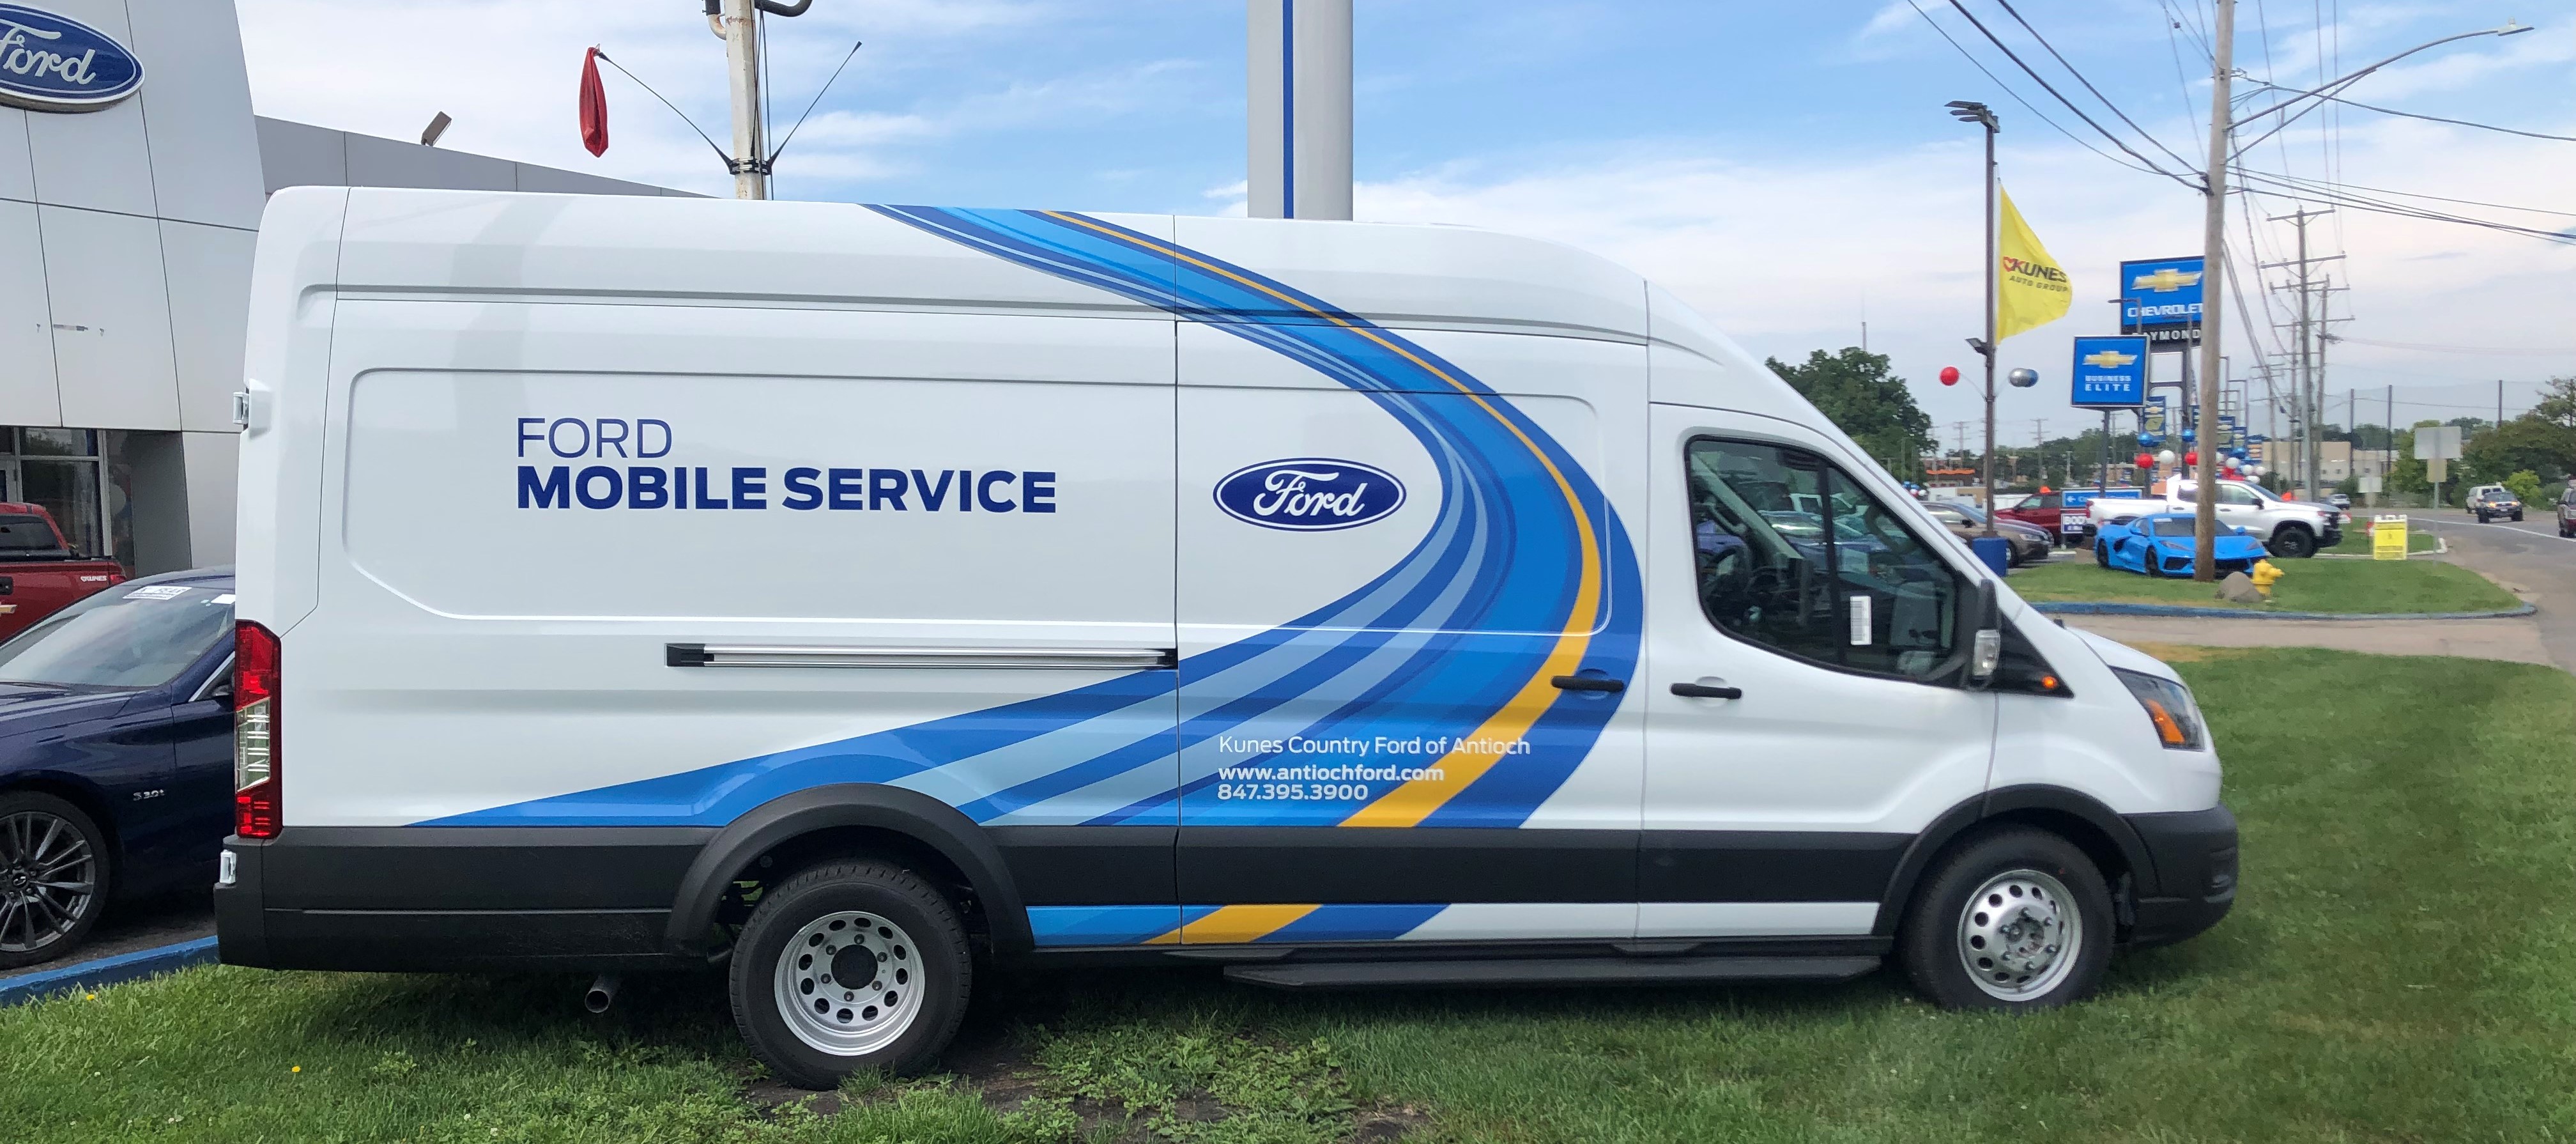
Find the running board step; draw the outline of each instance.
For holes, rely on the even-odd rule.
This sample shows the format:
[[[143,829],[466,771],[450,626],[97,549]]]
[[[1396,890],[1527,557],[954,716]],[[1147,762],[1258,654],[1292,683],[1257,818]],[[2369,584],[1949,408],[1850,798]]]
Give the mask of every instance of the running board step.
[[[1880,968],[1881,958],[1870,956],[1704,956],[1698,957],[1620,958],[1495,959],[1230,965],[1223,971],[1228,980],[1281,989],[1348,989],[1459,986],[1505,987],[1514,986],[1649,984],[1746,981],[1846,981]]]

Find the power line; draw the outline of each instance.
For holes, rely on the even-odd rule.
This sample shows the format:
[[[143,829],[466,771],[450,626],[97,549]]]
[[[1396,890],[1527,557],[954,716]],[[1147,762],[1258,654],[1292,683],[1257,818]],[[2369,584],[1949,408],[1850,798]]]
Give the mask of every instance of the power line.
[[[2101,150],[2050,118],[1998,77],[1953,37],[1914,0],[1906,1],[1948,43],[2001,90],[2034,116],[2078,145],[2102,158],[2129,169],[2144,173],[2163,174],[2161,170],[2131,163]]]
[[[2468,127],[2543,140],[2576,142],[2576,136],[2558,135],[2531,131],[2472,121],[2392,109],[2364,103],[2328,93],[2318,98],[2387,115]],[[2256,81],[2261,87],[2282,91],[2292,91],[2268,82]]]
[[[2329,189],[2348,188],[2353,190],[2477,206],[2531,213],[2576,217],[2576,212],[2463,199],[2413,192],[2371,187],[2347,183],[2327,183],[2286,175],[2274,176],[2295,183],[2317,185]],[[2240,166],[2230,170],[2243,170]]]
[[[1997,0],[1998,4],[2071,75],[2116,116],[2142,137],[2187,169],[2191,166],[2191,161],[2177,154],[2128,116],[2073,65],[2043,36],[2021,16],[2008,0]]]
[[[2380,341],[2335,334],[2334,341],[2374,347],[2435,353],[2508,356],[2576,357],[2576,347],[2553,349],[2454,346],[2450,345]]]
[[[2099,124],[2051,85],[1997,37],[1958,0],[1950,0],[1951,5],[2023,72],[2030,77],[2062,105],[2120,150],[2155,172],[2186,186],[2206,192],[2206,187],[2180,175],[2165,170]]]
[[[2245,188],[2246,193],[2294,200],[2315,199],[2364,211],[2482,227],[2576,246],[2576,234],[2534,228],[2406,206],[2338,190],[2320,189],[2314,185],[2304,185],[2264,173],[2230,168],[2248,182],[2268,183],[2288,188],[2288,192],[2264,190],[2251,186]]]

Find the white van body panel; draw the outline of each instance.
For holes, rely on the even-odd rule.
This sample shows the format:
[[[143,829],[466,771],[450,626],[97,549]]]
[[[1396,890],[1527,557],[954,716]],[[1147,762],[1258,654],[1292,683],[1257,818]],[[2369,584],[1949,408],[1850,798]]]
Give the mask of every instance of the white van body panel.
[[[277,630],[289,629],[313,608],[316,597],[323,427],[336,298],[330,286],[337,281],[341,227],[348,191],[337,188],[301,187],[284,189],[271,199],[272,224],[263,227],[255,253],[250,293],[271,303],[252,309],[246,332],[244,388],[248,395],[250,422],[244,429],[238,472],[236,563],[240,615],[257,616]]]
[[[925,795],[1033,886],[1019,930],[1038,947],[1549,939],[1851,937],[1883,932],[1909,849],[2006,783],[2037,783],[2123,814],[2211,807],[2215,772],[2161,750],[2100,656],[2002,591],[2013,624],[2066,679],[2075,697],[2011,696],[1820,669],[1717,631],[1698,605],[1677,448],[1700,431],[1790,443],[1832,460],[1879,502],[1922,517],[1895,483],[1762,364],[1635,274],[1567,248],[1461,228],[363,189],[281,193],[262,232],[251,351],[255,423],[244,443],[240,615],[284,636],[280,771],[288,836],[362,839],[368,853],[605,840],[684,857],[817,792],[886,788]],[[1822,850],[1842,855],[1831,893],[1743,874],[1742,854],[1789,865]],[[1723,711],[1665,688],[1711,674],[1745,683],[1747,699]],[[1945,543],[1935,547],[1961,585],[1993,578]],[[696,939],[685,904],[670,907],[672,949]]]

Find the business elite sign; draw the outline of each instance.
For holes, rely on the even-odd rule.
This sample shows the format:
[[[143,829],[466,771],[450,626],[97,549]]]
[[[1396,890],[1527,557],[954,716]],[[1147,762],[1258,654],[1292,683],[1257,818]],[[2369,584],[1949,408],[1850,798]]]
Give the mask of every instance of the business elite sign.
[[[2146,401],[2148,340],[2139,336],[2074,337],[2072,405],[2081,408],[2136,408]]]
[[[143,66],[134,54],[108,34],[79,21],[31,7],[0,3],[0,104],[44,112],[82,112],[100,110],[131,96],[143,83]]]
[[[2203,315],[2205,265],[2202,256],[2191,257],[2128,261],[2120,263],[2121,303],[2121,333],[2146,336],[2151,342],[2197,344]]]

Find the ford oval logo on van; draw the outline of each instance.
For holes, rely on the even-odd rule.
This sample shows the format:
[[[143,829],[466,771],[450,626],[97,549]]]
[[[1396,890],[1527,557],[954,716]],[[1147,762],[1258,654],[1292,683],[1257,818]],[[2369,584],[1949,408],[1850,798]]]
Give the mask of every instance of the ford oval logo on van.
[[[102,31],[63,16],[16,4],[0,4],[0,103],[36,111],[73,112],[100,110],[133,94],[143,82],[143,65],[127,48]]]
[[[1325,531],[1355,527],[1389,516],[1404,504],[1406,494],[1401,482],[1383,469],[1355,462],[1324,458],[1296,458],[1251,465],[1228,475],[1215,486],[1215,501],[1226,514],[1261,527],[1297,531]]]

